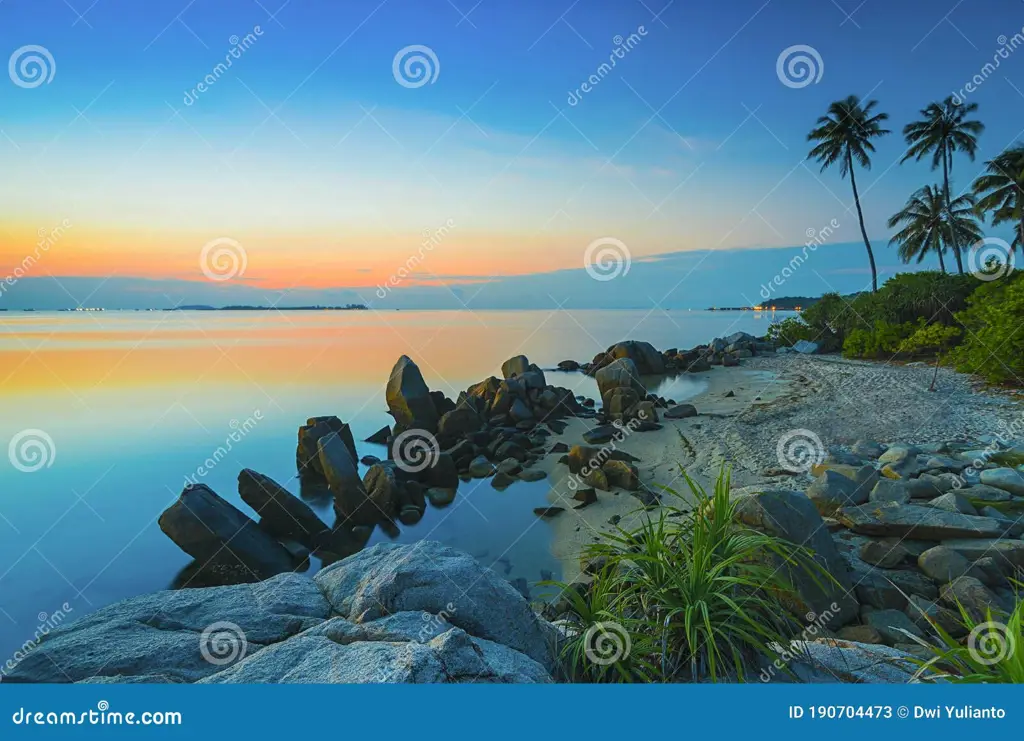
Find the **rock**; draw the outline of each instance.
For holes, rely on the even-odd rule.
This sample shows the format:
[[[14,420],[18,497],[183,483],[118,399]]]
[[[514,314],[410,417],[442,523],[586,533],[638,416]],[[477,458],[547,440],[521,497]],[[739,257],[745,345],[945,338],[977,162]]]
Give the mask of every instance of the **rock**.
[[[438,508],[442,508],[451,504],[454,500],[458,489],[452,488],[431,487],[426,490],[426,496],[432,505]]]
[[[452,438],[460,438],[472,432],[479,430],[484,424],[483,420],[476,410],[468,405],[459,405],[453,410],[448,412],[441,417],[438,423],[438,434]]]
[[[481,455],[472,460],[468,468],[470,475],[474,478],[485,478],[494,474],[495,468],[485,456]]]
[[[612,425],[601,425],[585,432],[582,436],[585,442],[592,445],[599,445],[611,441],[620,430]]]
[[[939,477],[923,473],[920,477],[907,480],[903,482],[907,487],[912,499],[933,499],[949,491],[952,487],[947,480]]]
[[[534,419],[534,414],[526,403],[520,398],[516,398],[512,403],[509,413],[512,419],[516,422],[529,421]]]
[[[735,354],[730,353],[722,354],[722,363],[723,367],[735,367],[740,365],[739,357]]]
[[[849,625],[840,629],[837,634],[839,639],[846,641],[875,645],[883,643],[883,639],[878,630],[869,625]]]
[[[871,491],[875,486],[878,479],[874,471],[858,473],[859,483],[834,470],[826,470],[807,488],[806,495],[822,515],[834,515],[840,508],[859,505],[867,502]]]
[[[499,471],[491,478],[491,486],[498,490],[503,490],[507,488],[516,481],[514,476]]]
[[[263,650],[263,646],[287,639],[325,620],[331,607],[310,579],[296,574],[282,574],[261,583],[159,592],[118,602],[50,631],[3,679],[18,682],[67,683],[98,677],[126,681],[133,677],[160,675],[173,682],[193,682],[220,671],[246,655]]]
[[[530,366],[530,369],[522,375],[520,379],[523,383],[527,390],[536,390],[539,392],[544,390],[547,384],[543,372],[535,366]]]
[[[551,507],[546,507],[534,508],[533,512],[536,516],[547,519],[558,515],[565,511],[562,507],[553,506]]]
[[[854,585],[855,594],[860,603],[883,609],[890,608],[903,609],[907,603],[908,595],[918,595],[932,600],[938,596],[938,590],[933,583],[916,570],[892,569],[881,569],[864,562],[853,554],[849,554],[844,557],[850,568],[849,579]]]
[[[556,442],[548,452],[551,454],[555,454],[568,453],[570,449],[568,445],[562,442]]]
[[[636,467],[623,461],[613,460],[607,460],[602,464],[601,469],[607,478],[608,484],[617,487],[622,488],[628,491],[637,491],[640,487],[640,483],[638,471]]]
[[[978,502],[1003,502],[1010,501],[1013,497],[1009,492],[995,487],[982,484],[974,485],[960,490],[960,494],[969,501]]]
[[[910,559],[910,553],[901,544],[900,540],[867,540],[860,548],[859,553],[860,559],[869,564],[888,569],[894,568]]]
[[[418,367],[408,356],[402,355],[392,369],[386,389],[386,399],[390,413],[402,429],[421,429],[433,432],[437,431],[438,416],[436,407],[426,383]]]
[[[836,682],[860,684],[908,684],[913,680],[919,665],[910,654],[886,646],[866,644],[820,637],[815,641],[793,641],[789,652],[796,657],[791,667],[801,682]]]
[[[599,468],[595,468],[586,472],[582,477],[582,481],[589,486],[604,491],[610,491],[612,487],[605,472]]]
[[[571,372],[580,370],[580,365],[577,361],[571,360],[562,360],[557,365],[557,369],[564,372]]]
[[[521,470],[517,475],[520,480],[531,482],[539,481],[547,477],[547,473],[543,470],[532,468],[527,468]]]
[[[978,514],[982,516],[991,518],[1003,523],[1005,530],[1004,534],[1018,539],[1024,532],[1024,523],[1009,517],[1002,512],[991,506],[983,506]]]
[[[450,453],[442,452],[434,456],[428,468],[418,473],[420,478],[428,487],[447,488],[456,489],[459,483],[458,466]]]
[[[856,507],[846,507],[838,511],[837,518],[854,532],[866,535],[905,537],[927,540],[940,540],[954,538],[996,538],[1002,531],[1002,524],[989,518],[971,516],[923,506],[891,504],[869,504]]]
[[[904,609],[905,614],[921,629],[934,634],[936,625],[954,638],[963,637],[967,632],[959,613],[942,606],[936,602],[917,596],[910,596],[908,603]]]
[[[795,352],[803,354],[816,354],[819,350],[819,343],[803,340],[799,340],[790,348]]]
[[[908,504],[911,500],[911,491],[906,482],[887,479],[880,479],[872,490],[869,496],[869,501],[881,504],[889,503],[902,504]]]
[[[377,431],[364,440],[366,442],[375,444],[386,445],[391,436],[391,428],[386,425]]]
[[[996,616],[1007,611],[1007,607],[997,595],[990,590],[977,578],[970,576],[961,576],[950,583],[942,586],[940,590],[940,600],[951,608],[956,609],[962,607],[975,622],[987,621],[989,612]]]
[[[918,559],[918,566],[928,577],[939,583],[946,583],[968,574],[973,575],[971,562],[951,548],[940,545],[932,548],[921,554]]]
[[[687,404],[681,404],[671,408],[664,413],[664,417],[667,419],[682,419],[699,415],[696,409],[693,405]]]
[[[403,611],[421,611],[436,615],[443,613],[447,622],[473,636],[498,643],[526,655],[550,671],[555,657],[551,626],[537,616],[518,592],[505,580],[466,554],[432,541],[421,541],[412,545],[379,544],[320,571],[314,579],[337,614],[352,622],[363,624]]]
[[[969,515],[978,515],[977,510],[963,497],[959,494],[954,492],[948,492],[928,502],[926,505],[951,512],[957,512]]]
[[[376,456],[370,455],[365,455],[360,458],[359,462],[364,465],[368,467],[381,462],[381,459]]]
[[[963,556],[969,561],[974,562],[981,558],[992,557],[1000,568],[1006,573],[1011,573],[1016,569],[1024,570],[1024,541],[998,538],[994,539],[975,539],[955,539],[943,540],[941,545],[951,549]]]
[[[501,370],[503,378],[508,379],[522,376],[530,369],[530,363],[526,356],[522,355],[518,355],[507,360],[502,364]]]
[[[867,625],[874,628],[881,636],[885,643],[891,644],[908,642],[908,637],[904,631],[914,636],[924,638],[923,634],[919,627],[902,611],[894,609],[872,611],[865,618]]]
[[[376,513],[365,507],[367,495],[355,461],[337,433],[332,432],[318,440],[320,466],[323,471],[334,499],[336,510],[342,518],[352,517],[352,524],[373,524],[377,519]]]
[[[353,460],[358,460],[358,456],[350,427],[334,415],[308,418],[306,425],[300,427],[298,431],[298,442],[296,456],[297,471],[301,477],[306,478],[323,479],[324,475],[319,458],[319,440],[332,432],[338,435]]]
[[[640,379],[640,373],[632,360],[628,358],[620,358],[596,372],[595,377],[601,398],[605,398],[609,391],[615,388],[632,388],[639,394],[646,394]]]
[[[650,343],[641,341],[622,341],[608,349],[607,356],[614,359],[629,359],[642,375],[656,375],[665,373],[665,366],[664,357]]]
[[[996,468],[998,469],[983,470],[981,473],[981,483],[990,486],[1006,491],[1016,496],[1024,496],[1024,474],[1012,468]]]
[[[367,512],[345,512],[345,516],[355,524],[370,524],[383,520],[392,520],[405,504],[404,485],[400,477],[400,470],[393,461],[387,461],[370,467],[362,480],[366,493],[366,502],[362,508]]]
[[[798,492],[777,490],[757,493],[749,493],[736,497],[736,518],[742,523],[797,544],[803,544],[811,549],[816,560],[825,572],[835,579],[835,584],[820,575],[812,576],[799,569],[788,569],[788,574],[803,603],[801,612],[812,611],[819,615],[833,614],[828,627],[834,628],[850,622],[857,616],[859,606],[852,596],[853,584],[849,579],[846,567],[814,504],[804,495]],[[833,602],[839,606],[838,610],[832,610]]]
[[[582,503],[574,507],[574,509],[582,509],[589,505],[598,501],[596,490],[592,488],[583,488],[576,491],[573,496],[574,500],[581,502]]]
[[[180,496],[160,517],[158,522],[161,530],[185,552],[205,567],[210,565],[239,566],[255,581],[293,570],[289,553],[252,520],[202,483],[184,489]]]
[[[411,526],[416,524],[423,518],[424,510],[414,506],[406,505],[398,512],[398,521],[407,526]]]
[[[579,473],[585,468],[599,468],[607,460],[617,460],[632,463],[639,462],[639,459],[623,451],[579,445],[571,447],[567,459],[567,464],[571,473]]]
[[[912,446],[902,445],[892,445],[881,455],[877,458],[880,464],[901,463],[918,455],[920,451],[916,448]]]
[[[520,461],[515,458],[510,457],[501,461],[497,466],[497,472],[504,473],[510,475],[517,475],[522,469],[522,465]]]
[[[863,440],[857,440],[851,448],[853,454],[863,458],[878,459],[885,451],[880,444],[871,441]]]
[[[329,529],[307,504],[270,478],[250,469],[243,469],[238,475],[238,489],[241,499],[261,517],[261,528],[276,537],[292,537],[307,547],[313,548],[319,536]]]

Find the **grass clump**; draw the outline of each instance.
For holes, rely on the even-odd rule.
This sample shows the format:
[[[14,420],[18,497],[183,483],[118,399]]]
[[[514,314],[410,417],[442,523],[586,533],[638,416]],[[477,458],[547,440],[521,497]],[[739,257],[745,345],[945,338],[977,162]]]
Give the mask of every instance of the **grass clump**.
[[[798,601],[786,574],[795,568],[823,575],[809,550],[735,522],[735,505],[730,499],[730,476],[723,468],[710,495],[683,472],[696,503],[691,510],[675,491],[665,490],[675,498],[632,530],[616,529],[606,543],[590,545],[584,556],[601,565],[590,585],[556,583],[566,596],[563,627],[568,637],[562,651],[563,668],[570,681],[608,682],[743,681],[760,671],[760,657],[775,658],[770,646],[785,643],[802,626],[786,607]]]

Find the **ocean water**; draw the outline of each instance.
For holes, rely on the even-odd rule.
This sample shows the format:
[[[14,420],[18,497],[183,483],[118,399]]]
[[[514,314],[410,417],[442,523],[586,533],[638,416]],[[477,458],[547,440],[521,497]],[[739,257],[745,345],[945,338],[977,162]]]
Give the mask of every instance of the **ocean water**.
[[[658,311],[366,312],[188,312],[2,313],[0,317],[0,439],[9,452],[0,462],[0,666],[44,624],[76,618],[123,598],[170,587],[192,560],[161,533],[156,521],[191,475],[247,512],[236,491],[238,470],[253,467],[300,495],[295,473],[296,429],[310,416],[333,414],[350,423],[358,442],[390,421],[383,393],[392,364],[404,353],[417,362],[429,386],[454,398],[471,384],[499,372],[504,359],[522,353],[545,369],[564,359],[587,360],[620,339],[645,339],[660,349],[692,346],[739,330],[763,335],[774,316],[747,312]],[[536,583],[546,570],[559,577],[559,564],[550,554],[550,528],[531,511],[546,504],[547,482],[518,482],[500,493],[483,480],[461,485],[456,501],[444,509],[429,508],[421,522],[390,535],[375,529],[370,542],[435,539],[470,552],[508,578]],[[686,375],[661,381],[655,392],[681,401],[702,391],[702,383]],[[595,397],[597,385],[584,375],[549,372],[547,381]],[[232,437],[230,453],[203,475],[197,475],[206,460]],[[329,501],[313,499],[308,502],[329,525],[334,520]],[[359,453],[386,457],[384,447],[359,442]],[[313,557],[309,574],[321,566]]]

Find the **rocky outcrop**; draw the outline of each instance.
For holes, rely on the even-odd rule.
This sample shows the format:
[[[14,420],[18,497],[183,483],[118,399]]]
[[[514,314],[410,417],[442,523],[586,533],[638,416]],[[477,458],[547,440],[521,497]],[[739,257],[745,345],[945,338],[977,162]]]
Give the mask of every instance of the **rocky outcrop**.
[[[263,579],[292,570],[292,557],[278,542],[252,520],[203,483],[184,489],[176,502],[163,512],[158,521],[161,530],[184,551],[199,562],[200,567],[219,565],[239,569],[242,575],[249,574],[249,582]]]
[[[429,389],[417,365],[408,356],[402,355],[392,369],[387,385],[385,394],[389,412],[396,421],[396,432],[411,429],[422,429],[432,432],[436,431],[439,416],[434,401],[431,397]]]
[[[412,546],[384,545],[371,548],[321,571],[315,580],[286,573],[260,583],[157,593],[120,602],[53,630],[5,678],[5,682],[127,682],[150,681],[221,683],[550,682],[557,629],[536,615],[513,587],[467,555],[435,543],[422,542]]]
[[[243,469],[238,475],[238,491],[242,500],[260,516],[260,527],[275,537],[293,538],[309,548],[315,548],[319,540],[329,528],[313,511],[308,505],[269,477],[250,469]]]

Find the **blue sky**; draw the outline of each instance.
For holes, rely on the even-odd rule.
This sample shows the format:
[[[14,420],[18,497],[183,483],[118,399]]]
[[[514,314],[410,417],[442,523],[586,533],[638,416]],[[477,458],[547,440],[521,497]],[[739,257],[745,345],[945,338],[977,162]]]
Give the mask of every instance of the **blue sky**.
[[[73,225],[0,299],[10,306],[83,301],[71,284],[96,286],[106,305],[130,305],[160,282],[163,303],[243,295],[321,297],[374,294],[375,287],[406,270],[386,301],[392,306],[442,305],[469,294],[481,306],[568,300],[596,306],[657,301],[736,304],[782,269],[809,234],[837,221],[828,243],[787,287],[859,290],[869,281],[847,181],[806,161],[806,133],[832,100],[854,93],[878,99],[894,133],[879,142],[872,171],[859,174],[868,230],[883,268],[897,269],[885,222],[913,190],[938,178],[924,163],[897,165],[905,147],[899,132],[922,106],[961,89],[1024,24],[1024,4],[1016,0],[865,0],[578,0],[386,0],[194,0],[8,0],[0,5],[0,45],[7,56],[27,44],[45,47],[55,62],[53,81],[33,88],[0,83],[0,147],[7,175],[0,184],[0,273],[9,273],[33,251],[34,235],[66,220]],[[976,164],[960,157],[954,165],[954,188],[965,188],[989,158],[1024,134],[1024,52],[1016,51],[970,96],[986,126]],[[618,282],[587,281],[581,260],[588,244],[606,237],[625,244],[634,268]],[[392,64],[398,50],[411,45],[428,46],[439,62],[435,81],[414,89],[397,83]],[[775,66],[782,50],[795,45],[812,46],[823,62],[819,81],[800,88],[781,83]],[[209,281],[198,263],[202,246],[229,238],[245,252],[245,270],[227,281]],[[642,39],[573,106],[567,100],[619,44],[643,27]],[[184,100],[237,42],[259,26],[258,39],[189,105]],[[422,236],[449,222],[455,225],[436,249],[421,255]],[[728,263],[728,279],[709,268]]]

